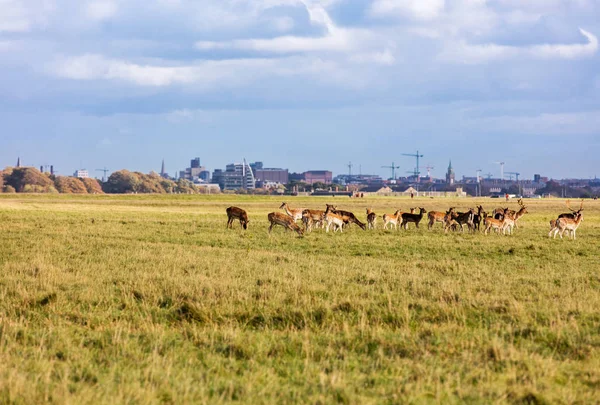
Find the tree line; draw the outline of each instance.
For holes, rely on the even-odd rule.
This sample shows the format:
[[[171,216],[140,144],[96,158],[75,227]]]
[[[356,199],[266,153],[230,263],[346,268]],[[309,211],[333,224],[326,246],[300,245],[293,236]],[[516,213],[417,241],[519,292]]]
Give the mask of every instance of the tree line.
[[[0,192],[9,193],[62,193],[69,194],[138,193],[181,193],[188,194],[201,193],[202,191],[191,182],[182,178],[176,181],[164,178],[153,172],[146,174],[139,172],[131,172],[127,170],[120,170],[112,173],[106,182],[101,182],[96,179],[54,175],[47,172],[41,172],[33,167],[8,167],[0,172]]]

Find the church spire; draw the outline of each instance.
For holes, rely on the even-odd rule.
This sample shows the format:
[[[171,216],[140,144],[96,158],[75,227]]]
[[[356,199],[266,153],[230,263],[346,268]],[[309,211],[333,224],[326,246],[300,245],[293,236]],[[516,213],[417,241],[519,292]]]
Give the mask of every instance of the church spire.
[[[164,157],[162,160],[161,170],[160,175],[164,177],[165,173],[165,166]]]

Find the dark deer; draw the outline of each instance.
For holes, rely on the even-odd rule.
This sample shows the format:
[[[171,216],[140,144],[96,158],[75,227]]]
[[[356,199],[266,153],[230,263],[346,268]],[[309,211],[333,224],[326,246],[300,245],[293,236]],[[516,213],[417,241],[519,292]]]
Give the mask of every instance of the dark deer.
[[[483,216],[482,215],[483,209],[481,205],[477,206],[477,208],[478,210],[476,214],[474,214],[473,219],[473,224],[474,230],[480,230],[480,225],[483,220]]]
[[[407,228],[408,230],[408,223],[415,223],[417,229],[418,227],[419,229],[419,224],[423,217],[424,213],[426,213],[427,212],[425,208],[419,207],[420,212],[419,214],[409,213],[402,213],[402,224],[406,230]]]
[[[235,219],[238,219],[242,228],[246,230],[249,222],[248,216],[245,210],[237,207],[231,206],[226,209],[227,215],[228,217],[227,228],[232,228],[232,224]]]

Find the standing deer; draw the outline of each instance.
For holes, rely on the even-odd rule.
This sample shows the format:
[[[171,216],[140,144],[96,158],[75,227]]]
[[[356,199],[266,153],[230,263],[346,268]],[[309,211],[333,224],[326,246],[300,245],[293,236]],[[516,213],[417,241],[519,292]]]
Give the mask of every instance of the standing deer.
[[[478,210],[476,214],[474,214],[473,219],[473,226],[474,230],[480,230],[480,225],[483,219],[482,215],[483,209],[484,208],[480,205],[476,207]]]
[[[324,227],[324,211],[320,210],[314,210],[306,209],[302,211],[302,221],[305,227],[305,231],[311,232],[314,224],[318,227]]]
[[[416,228],[419,228],[419,224],[423,217],[423,214],[427,212],[425,208],[419,207],[420,212],[419,214],[409,213],[403,213],[401,214],[402,220],[402,224],[406,230],[407,228],[408,230],[408,223],[414,223],[416,226]]]
[[[228,217],[227,228],[232,228],[232,224],[235,219],[238,219],[242,228],[246,230],[249,222],[248,216],[245,210],[237,207],[232,206],[225,209]]]
[[[373,212],[371,208],[367,208],[366,210],[367,218],[367,223],[368,229],[375,229],[376,227],[376,223],[377,215]]]
[[[333,206],[327,205],[327,209],[326,209],[324,217],[326,225],[326,232],[328,232],[332,224],[334,227],[334,233],[338,230],[343,233],[343,226],[345,223],[343,216],[334,212]]]
[[[514,220],[514,227],[517,228],[518,228],[517,221],[523,216],[528,213],[527,208],[524,204],[521,198],[517,201],[521,208],[515,213],[513,218]]]
[[[397,230],[398,229],[399,221],[401,225],[402,219],[401,214],[402,214],[400,210],[398,210],[393,214],[384,214],[382,218],[384,223],[383,229],[387,229],[388,223],[390,226],[390,228],[393,227]]]
[[[435,211],[431,211],[429,212],[428,213],[428,229],[432,229],[434,225],[436,222],[440,222],[444,223],[446,221],[446,217],[450,212],[451,211],[444,213],[445,212]],[[453,208],[449,209],[453,211]]]
[[[302,219],[302,215],[303,209],[293,209],[285,202],[283,202],[281,206],[279,208],[285,210],[286,214],[294,219],[294,221]]]
[[[505,233],[505,222],[506,218],[501,219],[497,219],[492,217],[489,217],[487,213],[483,212],[484,218],[484,223],[485,229],[484,234],[487,235],[489,230],[492,229],[496,230],[498,233],[501,229],[503,232],[504,235]]]
[[[303,236],[303,231],[296,223],[293,218],[287,215],[277,212],[272,212],[268,214],[268,219],[270,223],[269,229],[268,231],[270,235],[272,228],[276,225],[282,226],[287,230],[291,230],[296,232],[299,236]]]
[[[578,227],[583,220],[583,213],[580,211],[576,214],[574,219],[566,217],[562,217],[557,219],[554,228],[550,230],[549,237],[550,237],[554,231],[554,239],[556,238],[556,234],[559,233],[561,239],[564,232],[567,231],[571,236],[573,240],[576,240],[576,231]]]
[[[472,230],[474,226],[473,223],[474,214],[474,210],[472,207],[468,212],[462,213],[457,213],[452,210],[449,214],[451,220],[447,221],[445,227],[445,232],[447,232],[447,229],[451,226],[459,225],[461,229],[461,232],[464,232],[464,225],[468,225],[468,230]]]

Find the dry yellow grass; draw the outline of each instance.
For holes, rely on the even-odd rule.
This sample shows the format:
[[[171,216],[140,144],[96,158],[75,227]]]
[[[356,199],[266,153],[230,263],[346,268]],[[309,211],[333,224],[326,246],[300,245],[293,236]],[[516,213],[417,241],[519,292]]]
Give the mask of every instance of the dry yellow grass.
[[[548,221],[566,209],[562,200],[528,200],[529,210],[513,236],[443,233],[440,224],[428,232],[425,219],[418,230],[383,231],[381,218],[376,231],[362,231],[356,225],[339,235],[318,230],[301,239],[276,227],[268,237],[266,213],[277,210],[282,198],[222,196],[64,196],[0,195],[0,403],[290,403],[403,403],[408,402],[595,403],[600,393],[600,293],[599,202],[587,201],[577,241],[548,239]],[[507,204],[498,200],[295,198],[285,197],[293,207],[323,208],[326,201],[355,212],[364,221],[367,205],[379,215],[414,206],[440,210],[452,205],[462,208],[482,202],[487,211]],[[246,208],[251,220],[248,231],[226,230],[225,208],[231,204]]]

